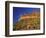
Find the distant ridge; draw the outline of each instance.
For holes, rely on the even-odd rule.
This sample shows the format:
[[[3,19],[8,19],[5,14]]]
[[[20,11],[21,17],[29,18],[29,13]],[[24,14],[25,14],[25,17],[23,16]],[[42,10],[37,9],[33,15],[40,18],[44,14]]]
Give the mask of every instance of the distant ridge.
[[[19,17],[21,18],[18,20],[24,19],[35,18],[40,18],[40,13],[36,13],[36,11],[34,14],[34,12],[30,14],[26,14]]]

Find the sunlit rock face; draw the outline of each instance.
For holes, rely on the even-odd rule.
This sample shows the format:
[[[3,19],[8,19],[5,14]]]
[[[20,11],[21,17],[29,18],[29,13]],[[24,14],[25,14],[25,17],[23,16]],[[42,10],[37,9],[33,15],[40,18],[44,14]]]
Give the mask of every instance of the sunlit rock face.
[[[40,16],[40,14],[38,13],[34,13],[30,14],[26,14],[20,17],[20,20],[24,19],[22,20],[33,18],[39,18]]]
[[[14,25],[14,30],[39,30],[40,28],[40,13],[33,13],[29,14],[21,15],[18,22]]]

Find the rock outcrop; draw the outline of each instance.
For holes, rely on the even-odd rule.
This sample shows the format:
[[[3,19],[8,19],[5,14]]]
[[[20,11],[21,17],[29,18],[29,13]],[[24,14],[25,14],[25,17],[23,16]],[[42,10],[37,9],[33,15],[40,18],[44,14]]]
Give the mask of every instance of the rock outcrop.
[[[31,14],[27,14],[20,16],[19,20],[14,26],[14,30],[36,30],[40,29],[40,13],[33,13]]]

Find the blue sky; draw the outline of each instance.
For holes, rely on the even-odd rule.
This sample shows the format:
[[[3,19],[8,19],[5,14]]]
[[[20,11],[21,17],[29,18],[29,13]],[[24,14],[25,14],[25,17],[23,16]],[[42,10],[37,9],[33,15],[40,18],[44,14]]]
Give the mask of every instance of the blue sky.
[[[18,20],[20,16],[20,15],[29,14],[30,13],[31,14],[33,12],[40,12],[40,8],[30,8],[18,7],[13,7],[13,24],[15,24]]]

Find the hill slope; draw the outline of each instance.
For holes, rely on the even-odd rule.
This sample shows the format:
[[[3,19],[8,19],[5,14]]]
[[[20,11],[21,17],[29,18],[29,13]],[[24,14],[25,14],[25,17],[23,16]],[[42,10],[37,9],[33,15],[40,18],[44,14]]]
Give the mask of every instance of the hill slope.
[[[40,29],[40,13],[31,13],[33,14],[28,14],[20,16],[19,22],[18,22],[13,26],[13,30],[36,30]]]

